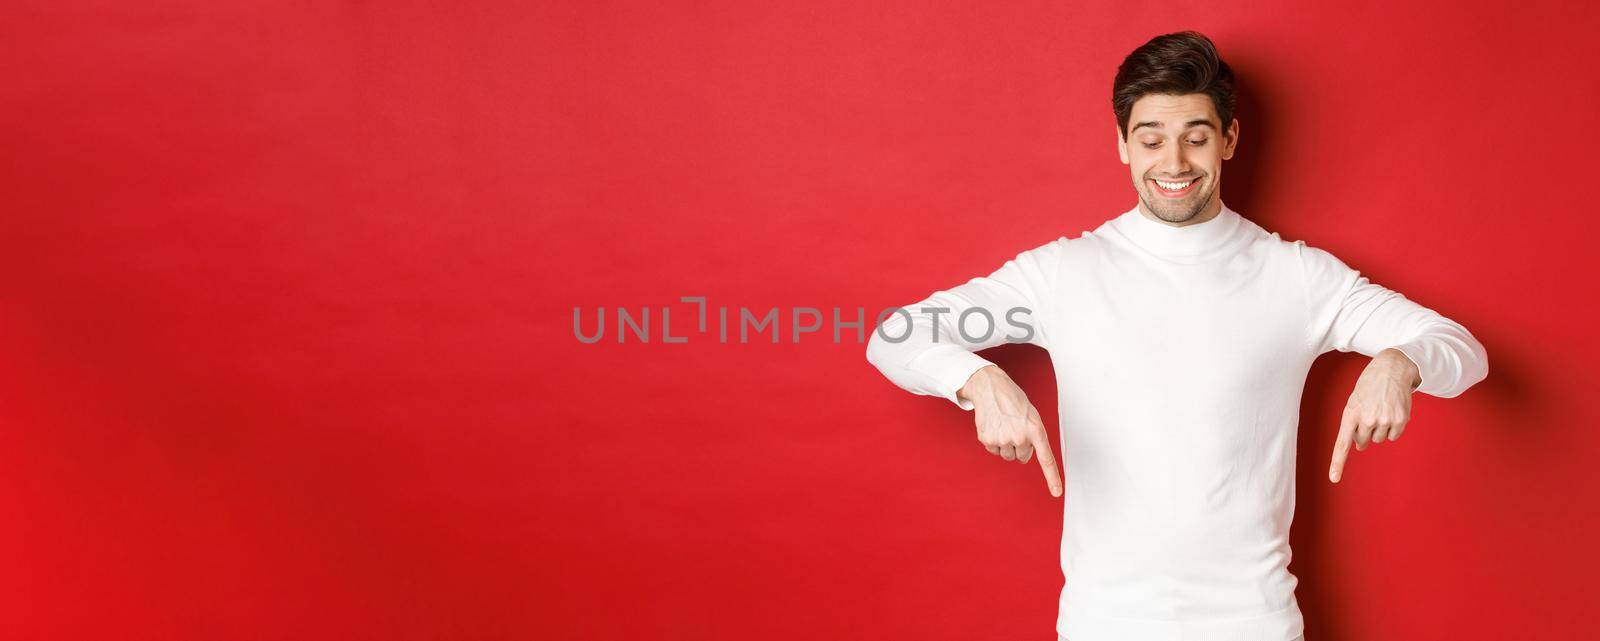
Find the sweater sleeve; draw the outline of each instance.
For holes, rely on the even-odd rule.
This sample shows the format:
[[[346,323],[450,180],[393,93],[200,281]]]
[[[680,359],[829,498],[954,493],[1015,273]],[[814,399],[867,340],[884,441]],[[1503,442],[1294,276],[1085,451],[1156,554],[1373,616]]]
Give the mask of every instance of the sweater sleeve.
[[[944,397],[964,410],[973,410],[973,404],[956,396],[975,371],[992,363],[974,353],[1003,343],[1026,342],[1048,348],[1045,318],[1065,238],[1022,252],[990,274],[944,290],[938,291],[883,318],[868,343],[866,357],[892,383],[915,394]]]
[[[1296,241],[1311,308],[1312,327],[1319,354],[1334,350],[1345,352],[1354,351],[1370,357],[1388,348],[1398,349],[1417,365],[1422,380],[1416,391],[1442,398],[1456,397],[1488,375],[1487,351],[1476,338],[1462,325],[1393,291],[1373,283],[1327,251]]]

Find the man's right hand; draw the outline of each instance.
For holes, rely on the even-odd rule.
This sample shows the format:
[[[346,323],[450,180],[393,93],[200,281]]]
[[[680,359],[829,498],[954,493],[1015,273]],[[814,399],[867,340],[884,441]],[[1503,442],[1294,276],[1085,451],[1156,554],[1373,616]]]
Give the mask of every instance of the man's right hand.
[[[995,365],[988,365],[976,371],[958,393],[958,396],[973,403],[978,437],[991,454],[997,455],[1008,461],[1017,461],[1026,464],[1036,451],[1051,493],[1055,497],[1062,497],[1062,481],[1050,443],[1050,437],[1038,413],[1024,393],[1007,374]]]

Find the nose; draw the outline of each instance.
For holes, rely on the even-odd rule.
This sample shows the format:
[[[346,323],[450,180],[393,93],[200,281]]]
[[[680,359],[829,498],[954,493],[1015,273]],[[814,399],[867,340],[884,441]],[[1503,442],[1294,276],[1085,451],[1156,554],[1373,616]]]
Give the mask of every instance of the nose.
[[[1181,144],[1167,145],[1163,150],[1157,169],[1167,177],[1178,177],[1185,176],[1189,168],[1184,151]]]

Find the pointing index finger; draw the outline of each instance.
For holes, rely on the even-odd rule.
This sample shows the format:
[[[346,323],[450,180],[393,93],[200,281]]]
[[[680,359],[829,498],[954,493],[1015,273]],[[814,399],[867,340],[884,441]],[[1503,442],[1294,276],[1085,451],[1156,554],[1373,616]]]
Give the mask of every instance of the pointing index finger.
[[[1337,484],[1342,476],[1342,471],[1346,462],[1356,428],[1355,414],[1348,408],[1342,414],[1338,436],[1334,448],[1329,475],[1330,481]]]
[[[1062,497],[1062,481],[1055,457],[1050,446],[1048,432],[1040,424],[1035,428],[1032,438],[1033,446],[1053,497]]]

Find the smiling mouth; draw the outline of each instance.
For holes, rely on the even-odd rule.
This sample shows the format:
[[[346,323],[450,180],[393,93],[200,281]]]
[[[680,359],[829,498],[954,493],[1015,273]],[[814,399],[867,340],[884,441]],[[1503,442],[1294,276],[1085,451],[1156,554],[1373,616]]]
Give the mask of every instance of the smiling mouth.
[[[1182,197],[1187,195],[1199,181],[1201,179],[1197,177],[1180,181],[1167,181],[1154,179],[1150,179],[1150,183],[1153,184],[1158,192],[1165,196],[1172,197]]]

